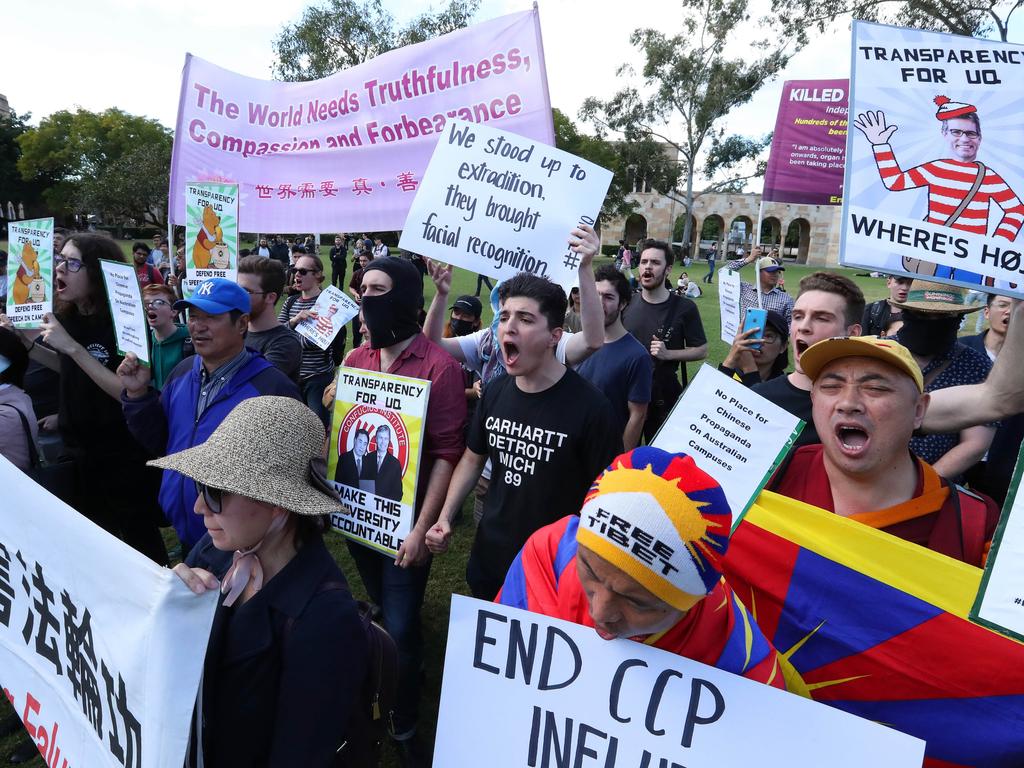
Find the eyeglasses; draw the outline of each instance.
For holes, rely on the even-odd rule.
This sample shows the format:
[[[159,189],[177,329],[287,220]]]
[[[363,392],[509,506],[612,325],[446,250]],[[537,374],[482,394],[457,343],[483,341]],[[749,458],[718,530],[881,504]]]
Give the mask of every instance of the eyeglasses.
[[[763,337],[763,342],[769,344],[776,343],[780,341],[780,337],[778,335],[766,333]]]
[[[171,303],[163,299],[156,299],[144,303],[144,308],[148,309],[153,308],[158,308],[171,305],[169,304]]]
[[[965,137],[972,140],[980,138],[980,133],[972,130],[948,129],[948,133],[954,137],[957,138]]]
[[[320,274],[318,270],[309,269],[301,268],[293,268],[293,273],[303,277],[310,274]]]
[[[54,266],[57,267],[64,265],[69,273],[77,273],[82,269],[84,265],[83,261],[76,259],[69,259],[62,257],[57,257],[54,261]]]
[[[194,481],[197,496],[201,495],[210,511],[215,514],[220,514],[222,510],[222,503],[224,491],[220,489],[208,486],[204,484]]]

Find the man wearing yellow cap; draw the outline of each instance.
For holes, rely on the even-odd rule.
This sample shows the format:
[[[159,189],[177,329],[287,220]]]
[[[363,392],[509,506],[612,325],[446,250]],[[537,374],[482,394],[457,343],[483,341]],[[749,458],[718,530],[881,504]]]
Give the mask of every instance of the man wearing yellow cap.
[[[908,349],[895,341],[876,337],[839,337],[818,342],[803,353],[800,365],[813,383],[811,393],[813,418],[821,443],[798,448],[769,484],[768,489],[858,521],[976,566],[982,565],[998,519],[999,509],[988,497],[975,495],[941,478],[929,464],[913,455],[909,449],[911,434],[922,424],[930,396],[925,393],[922,372]]]
[[[727,548],[732,515],[721,487],[685,454],[671,454],[648,445],[618,456],[591,486],[579,515],[566,517],[533,533],[511,566],[496,602],[593,627],[602,639],[627,638],[657,647],[778,688],[785,688],[781,658],[722,577],[720,563]]]

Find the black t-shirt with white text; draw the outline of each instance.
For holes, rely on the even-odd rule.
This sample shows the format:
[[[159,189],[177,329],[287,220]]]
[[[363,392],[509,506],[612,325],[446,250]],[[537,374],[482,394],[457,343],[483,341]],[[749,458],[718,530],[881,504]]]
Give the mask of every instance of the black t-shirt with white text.
[[[475,592],[500,588],[508,568],[532,532],[569,514],[579,514],[585,495],[595,479],[622,450],[621,429],[614,428],[610,404],[605,396],[575,372],[570,369],[549,389],[535,393],[522,392],[512,376],[502,375],[487,385],[470,427],[467,445],[474,453],[489,455],[492,465],[491,479],[468,568],[468,579]]]
[[[697,305],[691,299],[671,293],[666,301],[658,304],[652,304],[643,299],[642,292],[636,292],[623,315],[622,321],[624,326],[646,349],[650,349],[652,338],[658,338],[664,341],[668,349],[677,350],[703,346],[707,341]],[[658,383],[665,375],[674,377],[681,366],[682,385],[687,383],[686,365],[680,366],[680,361],[665,361],[655,360],[654,382]]]
[[[756,393],[806,422],[805,426],[800,435],[794,444],[794,448],[821,442],[812,419],[812,407],[810,391],[798,388],[791,383],[788,376],[782,375],[751,387]]]

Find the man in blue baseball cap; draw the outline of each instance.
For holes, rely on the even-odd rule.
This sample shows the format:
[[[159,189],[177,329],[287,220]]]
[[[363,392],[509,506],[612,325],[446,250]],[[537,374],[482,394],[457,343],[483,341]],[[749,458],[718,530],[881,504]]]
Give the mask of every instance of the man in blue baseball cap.
[[[258,352],[246,348],[244,343],[250,312],[250,295],[233,281],[213,277],[199,284],[190,298],[175,302],[174,309],[188,309],[188,327],[196,355],[182,360],[169,374],[159,394],[150,385],[151,371],[130,352],[116,371],[123,387],[122,404],[130,432],[139,442],[157,456],[174,453],[203,443],[231,410],[242,400],[261,395],[280,395],[300,398],[296,385]],[[161,507],[181,539],[183,558],[206,531],[202,518],[192,513],[197,494],[194,482],[173,471],[165,469],[159,496]]]

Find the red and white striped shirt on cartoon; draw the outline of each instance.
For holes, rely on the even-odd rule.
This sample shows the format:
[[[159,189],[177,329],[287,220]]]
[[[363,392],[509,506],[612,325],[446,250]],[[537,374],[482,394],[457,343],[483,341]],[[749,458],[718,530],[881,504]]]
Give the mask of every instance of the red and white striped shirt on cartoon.
[[[879,144],[872,147],[877,166],[883,183],[891,192],[927,186],[929,199],[927,222],[943,226],[971,190],[977,178],[978,163],[949,159],[934,160],[904,171],[899,167],[890,144]],[[994,202],[1004,211],[993,236],[1014,241],[1024,224],[1024,204],[998,173],[986,167],[983,182],[977,193],[965,209],[949,227],[981,235],[988,235],[990,202]]]

